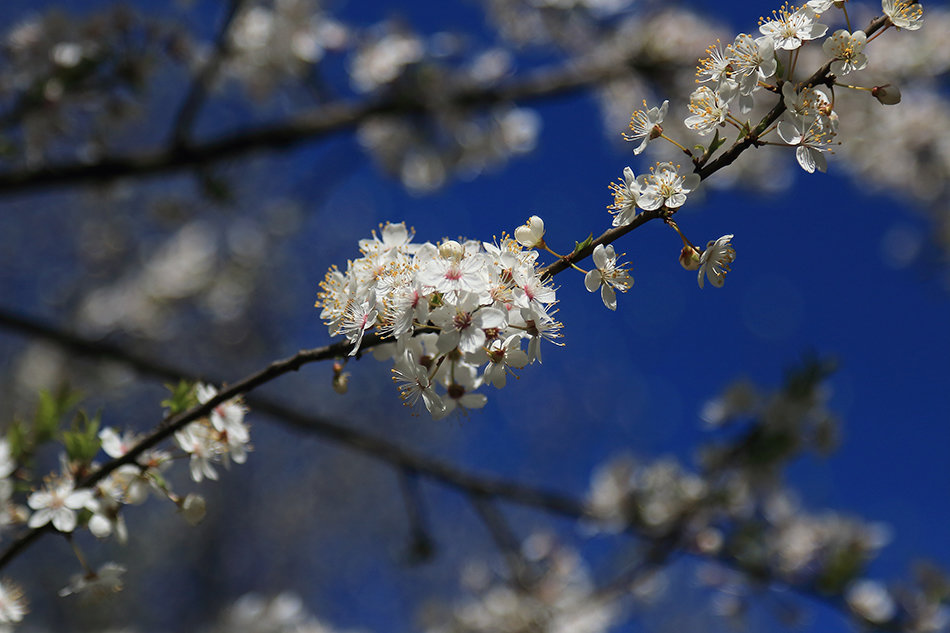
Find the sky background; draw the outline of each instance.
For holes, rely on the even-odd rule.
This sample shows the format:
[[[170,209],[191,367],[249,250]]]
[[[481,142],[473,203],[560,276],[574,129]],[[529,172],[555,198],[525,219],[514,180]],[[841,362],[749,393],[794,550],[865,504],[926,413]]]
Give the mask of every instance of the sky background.
[[[945,269],[933,268],[926,254],[906,266],[894,244],[925,244],[929,226],[923,214],[903,200],[850,179],[831,156],[828,173],[810,175],[796,169],[792,187],[776,195],[704,189],[677,214],[679,225],[696,245],[732,233],[737,256],[723,288],[698,288],[695,275],[678,265],[679,237],[665,226],[652,222],[614,244],[630,262],[635,284],[613,313],[583,287],[583,275],[568,271],[556,277],[565,348],[544,347],[543,364],[527,367],[503,390],[486,389],[490,404],[467,418],[439,423],[411,416],[390,386],[389,365],[365,358],[351,365],[351,393],[341,398],[329,391],[329,367],[308,366],[272,393],[292,393],[311,410],[386,433],[391,438],[430,445],[438,454],[479,472],[511,477],[582,496],[596,467],[621,451],[649,458],[671,455],[691,464],[698,445],[710,437],[698,415],[704,403],[737,378],[750,378],[765,390],[780,387],[784,371],[810,354],[834,358],[840,367],[830,380],[830,407],[842,421],[841,445],[829,459],[807,458],[793,464],[788,477],[810,510],[834,509],[891,525],[894,538],[869,571],[884,580],[908,576],[910,562],[928,557],[950,570],[950,461],[946,457],[950,439],[950,292]],[[453,182],[432,195],[412,195],[368,161],[350,134],[275,156],[266,177],[238,186],[271,186],[305,200],[300,230],[273,255],[292,273],[267,281],[285,297],[270,313],[282,335],[267,357],[274,359],[332,342],[313,307],[317,284],[328,267],[358,256],[357,242],[384,221],[407,222],[420,242],[462,237],[489,241],[537,214],[545,220],[547,244],[561,253],[610,226],[608,185],[628,164],[639,174],[651,164],[603,129],[597,103],[589,94],[557,98],[535,106],[544,123],[536,150],[470,182]],[[410,631],[414,607],[405,600],[414,590],[450,578],[449,572],[405,571],[373,555],[332,583],[324,570],[374,542],[395,559],[401,542],[364,525],[336,552],[328,551],[327,538],[314,538],[311,551],[280,552],[272,543],[225,531],[195,538],[231,543],[241,554],[221,569],[230,594],[279,585],[275,578],[305,579],[294,588],[332,622],[380,631]],[[279,463],[233,471],[218,485],[246,489],[248,509],[266,501],[268,483],[278,470],[293,483],[322,478],[306,455],[316,443],[258,423],[254,461],[280,458]],[[474,2],[417,2],[341,3],[340,18],[367,23],[399,14],[423,33],[456,28],[491,37]],[[428,485],[435,536],[447,561],[464,561],[476,547],[478,526],[454,534],[458,497]],[[28,224],[31,204],[48,217],[83,194],[68,189],[49,198],[25,196],[0,201],[0,231],[15,228],[30,239],[43,227]],[[7,307],[57,320],[36,282],[20,269],[1,284]],[[763,2],[715,3],[716,17],[748,33],[773,6]],[[574,529],[544,515],[511,509],[525,535],[531,526]],[[8,0],[0,12],[10,24],[36,9],[36,3]],[[818,609],[812,630],[848,630],[841,618]],[[365,507],[344,504],[335,522],[374,520]],[[28,255],[56,267],[54,239]],[[198,1],[192,15],[210,18],[219,4]],[[191,571],[184,571],[165,591],[187,591]],[[597,540],[586,545],[595,559],[610,549]],[[83,12],[106,2],[71,2],[70,10]],[[670,103],[670,117],[685,117],[685,103]],[[236,381],[242,374],[222,366],[217,373]],[[20,343],[4,338],[11,359]],[[333,464],[342,469],[351,457],[337,455]],[[67,240],[73,215],[59,230]],[[393,494],[384,482],[374,495]],[[292,542],[306,542],[304,526]],[[198,122],[213,129],[213,115]],[[152,614],[159,627],[169,619]]]

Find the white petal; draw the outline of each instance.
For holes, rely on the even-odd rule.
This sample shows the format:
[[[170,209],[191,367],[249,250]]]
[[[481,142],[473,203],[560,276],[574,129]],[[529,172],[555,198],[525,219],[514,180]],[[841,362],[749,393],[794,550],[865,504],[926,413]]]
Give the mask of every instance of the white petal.
[[[589,292],[594,292],[601,286],[602,278],[600,271],[594,269],[587,273],[584,280],[585,286]]]
[[[612,287],[607,284],[601,285],[601,293],[602,299],[606,307],[611,310],[616,310],[617,305],[616,294]]]

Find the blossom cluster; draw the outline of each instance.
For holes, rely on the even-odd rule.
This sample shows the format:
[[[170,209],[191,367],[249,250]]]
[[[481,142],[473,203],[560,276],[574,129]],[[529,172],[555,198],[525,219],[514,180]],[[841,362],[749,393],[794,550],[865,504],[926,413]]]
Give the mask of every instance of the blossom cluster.
[[[519,633],[525,631],[541,631],[583,633],[606,633],[621,620],[622,612],[615,595],[609,594],[599,595],[584,560],[577,551],[557,541],[551,534],[536,532],[528,537],[516,551],[523,572],[517,577],[500,577],[481,561],[469,564],[463,571],[462,581],[468,595],[449,609],[432,609],[422,618],[425,633]]]
[[[244,463],[249,445],[249,431],[244,419],[246,410],[240,399],[232,399],[216,405],[208,416],[191,422],[175,434],[175,441],[180,453],[156,448],[144,450],[133,462],[119,466],[90,486],[81,486],[80,479],[99,469],[102,464],[64,453],[60,459],[60,472],[47,477],[42,486],[27,495],[25,506],[15,502],[14,476],[24,476],[25,466],[19,463],[9,440],[0,438],[0,524],[4,527],[24,525],[34,530],[48,526],[59,532],[69,534],[80,528],[88,529],[99,540],[114,536],[122,544],[128,540],[128,531],[122,512],[122,506],[143,504],[152,493],[176,503],[186,522],[193,525],[201,521],[205,513],[205,501],[201,495],[193,493],[181,497],[173,492],[169,484],[167,471],[177,457],[186,456],[190,459],[190,475],[195,482],[218,477],[214,464]],[[83,572],[75,575],[58,595],[65,596],[88,591],[114,591],[122,588],[124,566],[109,561],[93,571],[80,556]],[[124,457],[143,440],[143,436],[106,426],[95,434],[92,452],[100,450],[113,460]],[[19,622],[27,611],[21,589],[8,581],[0,581],[0,625]],[[208,402],[218,394],[214,387],[198,383],[195,387],[187,386],[181,391],[179,404],[185,408]],[[89,427],[95,433],[98,425]]]
[[[867,68],[868,58],[864,51],[869,38],[862,30],[838,29],[822,45],[829,73],[820,83],[796,81],[794,73],[800,47],[825,35],[830,27],[818,21],[822,13],[835,8],[844,9],[845,2],[811,0],[799,8],[785,4],[770,17],[760,19],[758,38],[743,32],[724,48],[720,42],[708,48],[696,71],[698,87],[691,93],[685,127],[703,137],[715,134],[707,147],[696,146],[703,153],[699,156],[665,134],[663,124],[669,110],[669,100],[651,109],[644,100],[643,107],[632,114],[625,140],[638,143],[633,154],[640,155],[652,141],[663,138],[692,158],[693,172],[681,174],[681,167],[670,162],[658,162],[639,178],[629,166],[624,169],[622,179],[610,185],[615,200],[608,207],[615,227],[631,225],[641,211],[658,211],[679,234],[685,244],[679,259],[686,270],[697,270],[700,288],[706,279],[719,288],[736,255],[729,234],[708,243],[704,251],[692,245],[671,218],[703,180],[699,172],[725,141],[719,132],[731,124],[738,132],[737,140],[752,138],[753,144],[782,144],[794,148],[797,161],[806,172],[827,171],[827,156],[838,130],[838,115],[833,108],[838,77]],[[913,31],[921,27],[922,11],[920,4],[906,0],[882,0],[882,9],[889,25]],[[748,116],[756,105],[756,95],[779,92],[783,108],[777,119],[755,127]],[[885,105],[900,102],[900,91],[887,85],[870,88],[846,87],[865,91]],[[775,130],[782,143],[760,140]],[[611,308],[609,293],[604,294],[604,302]]]
[[[394,362],[393,377],[406,404],[412,406],[421,402],[434,419],[441,419],[453,412],[482,408],[488,399],[476,390],[487,383],[502,389],[511,373],[541,359],[541,341],[557,343],[562,325],[555,317],[556,291],[549,278],[542,277],[537,266],[538,251],[524,245],[536,246],[544,227],[540,218],[532,218],[531,224],[519,228],[516,239],[504,235],[498,243],[446,240],[439,243],[412,244],[413,233],[402,223],[381,226],[381,235],[359,241],[362,257],[349,261],[345,272],[333,266],[320,284],[317,304],[332,336],[344,334],[352,345],[350,356],[357,354],[368,331],[392,341],[374,348],[374,357]]]

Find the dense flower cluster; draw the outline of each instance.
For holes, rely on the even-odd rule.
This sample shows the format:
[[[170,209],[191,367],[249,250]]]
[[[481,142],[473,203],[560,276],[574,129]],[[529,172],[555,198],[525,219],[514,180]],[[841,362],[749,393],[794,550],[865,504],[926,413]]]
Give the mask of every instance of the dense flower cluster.
[[[468,241],[445,240],[438,244],[412,244],[413,235],[403,223],[381,226],[381,235],[359,241],[363,256],[349,262],[345,273],[332,266],[322,282],[317,304],[332,335],[344,334],[353,345],[350,355],[356,355],[367,332],[394,339],[373,352],[380,360],[393,359],[393,377],[407,406],[421,402],[436,420],[454,412],[484,407],[486,396],[476,391],[486,383],[503,388],[508,374],[541,359],[541,341],[557,342],[562,324],[553,317],[557,294],[549,279],[540,277],[536,263],[538,253],[532,247],[542,242],[543,222],[537,217],[516,232],[517,240],[504,235],[498,244]]]

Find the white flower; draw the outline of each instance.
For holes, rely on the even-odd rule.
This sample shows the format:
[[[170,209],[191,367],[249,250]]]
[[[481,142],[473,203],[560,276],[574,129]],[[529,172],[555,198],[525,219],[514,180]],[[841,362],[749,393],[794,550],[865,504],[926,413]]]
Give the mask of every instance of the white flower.
[[[757,41],[747,34],[740,34],[728,48],[728,58],[733,70],[733,78],[739,83],[741,95],[750,95],[759,87],[758,82],[772,77],[777,69],[777,61],[774,54],[774,42],[771,38],[763,37]]]
[[[28,611],[22,589],[18,586],[8,581],[0,581],[0,623],[7,624],[20,622]]]
[[[704,276],[716,287],[723,287],[725,274],[730,271],[729,265],[735,260],[735,251],[729,242],[734,236],[730,234],[721,237],[714,241],[709,241],[706,248],[701,257],[698,275],[698,283],[700,288],[704,288]]]
[[[513,334],[503,341],[496,339],[490,342],[486,350],[489,360],[484,372],[484,380],[491,383],[495,388],[503,388],[506,384],[506,379],[511,367],[520,369],[527,365],[529,361],[527,354],[520,347],[521,335]]]
[[[862,70],[867,66],[868,58],[863,52],[867,39],[863,30],[856,31],[852,34],[843,28],[836,32],[823,43],[823,52],[834,59],[830,68],[832,73],[840,76],[856,70]]]
[[[394,368],[392,370],[393,380],[397,385],[401,397],[407,406],[415,407],[421,398],[427,410],[435,417],[440,415],[444,412],[445,406],[440,397],[432,387],[427,368],[416,361],[411,353],[407,350],[405,354],[397,357]]]
[[[816,23],[816,12],[807,6],[790,13],[786,5],[778,11],[773,11],[773,17],[760,25],[759,29],[762,34],[772,39],[776,48],[787,50],[795,50],[802,46],[803,42],[821,37],[827,32],[827,25]]]
[[[27,503],[34,511],[28,522],[29,528],[37,528],[51,522],[56,529],[62,532],[71,532],[76,526],[76,511],[86,506],[92,499],[92,491],[88,489],[75,490],[72,479],[65,478],[58,481],[52,481],[47,483],[44,490],[33,492],[28,499]]]
[[[136,443],[138,439],[137,435],[130,431],[125,432],[120,436],[114,428],[106,427],[99,432],[98,436],[100,440],[102,450],[108,455],[113,458],[119,458],[126,454]]]
[[[738,84],[725,83],[720,90],[714,91],[706,86],[700,86],[691,94],[689,108],[693,115],[685,119],[684,123],[688,128],[696,131],[701,135],[707,135],[712,132],[725,121],[728,111],[728,101],[737,94]]]
[[[697,69],[697,81],[701,83],[708,82],[712,82],[719,86],[729,79],[733,71],[731,61],[726,53],[722,49],[721,44],[717,39],[717,43],[707,48],[706,52],[708,56],[699,60],[700,65]]]
[[[597,268],[589,271],[585,277],[585,286],[589,292],[594,292],[599,288],[601,292],[602,299],[606,307],[611,310],[616,310],[617,305],[615,289],[625,293],[633,284],[633,279],[625,268],[617,265],[617,256],[612,245],[597,244],[591,256]]]
[[[217,443],[212,435],[210,427],[200,423],[192,423],[175,433],[175,439],[181,450],[190,455],[190,473],[193,480],[197,483],[206,478],[217,481],[218,475],[212,464],[217,455]]]
[[[611,183],[610,188],[614,195],[614,203],[607,207],[610,213],[614,214],[612,225],[616,227],[630,224],[635,218],[637,214],[637,204],[639,197],[639,189],[633,170],[628,166],[623,169],[623,181],[618,183]]]
[[[512,298],[515,305],[521,308],[530,307],[533,303],[548,304],[556,302],[556,290],[549,282],[550,278],[543,279],[539,276],[534,268],[519,267],[512,271],[513,282],[515,286],[512,290]]]
[[[119,592],[123,587],[122,575],[126,572],[125,566],[111,562],[107,562],[96,571],[72,576],[69,584],[57,593],[61,598],[81,592],[88,591],[98,593]]]
[[[917,2],[913,2],[906,0],[882,0],[882,8],[884,13],[896,27],[911,30],[918,30],[922,25],[922,6]]]
[[[650,141],[661,136],[663,131],[661,125],[668,111],[669,101],[665,100],[659,108],[655,107],[646,110],[647,104],[643,101],[644,110],[636,110],[632,115],[629,126],[633,134],[623,134],[624,139],[631,142],[641,140],[640,145],[634,150],[634,154],[638,155],[644,151]]]
[[[375,324],[377,319],[377,310],[367,301],[350,300],[347,305],[336,332],[344,334],[350,342],[355,344],[348,356],[352,356],[356,354],[361,344],[365,332]]]
[[[381,241],[373,230],[371,239],[363,239],[359,241],[360,250],[365,254],[379,254],[388,255],[401,249],[411,253],[417,251],[420,245],[410,244],[414,233],[407,228],[404,222],[398,223],[388,223],[380,226],[382,237]]]
[[[656,163],[655,168],[651,168],[650,173],[639,176],[637,180],[640,191],[640,196],[638,204],[641,208],[648,211],[657,209],[664,205],[670,209],[678,208],[686,202],[686,194],[693,191],[699,186],[701,179],[697,173],[691,173],[684,177],[678,174],[677,168],[670,162]]]
[[[444,409],[440,412],[432,411],[434,419],[438,420],[446,417],[457,410],[464,415],[470,410],[482,408],[487,402],[487,397],[483,394],[473,392],[481,385],[482,380],[478,375],[476,367],[463,363],[456,363],[452,374],[452,378],[446,385],[447,392],[444,401]]]
[[[824,87],[819,86],[804,88],[801,92],[797,92],[793,82],[785,82],[782,87],[783,101],[788,111],[783,114],[783,118],[792,118],[799,120],[817,117],[822,117],[822,124],[834,128],[836,124],[836,116],[833,112],[830,99]]]
[[[212,409],[209,419],[214,429],[228,435],[229,441],[238,441],[243,444],[250,440],[247,426],[243,422],[246,410],[239,398],[233,398],[219,404]],[[196,386],[196,396],[200,404],[205,404],[217,395],[216,387],[199,383]]]
[[[895,616],[897,609],[896,603],[886,588],[877,582],[869,580],[858,580],[849,585],[846,591],[845,596],[848,605],[856,614],[872,623],[884,623],[889,621]]]
[[[112,490],[116,480],[110,478],[99,484],[100,495],[90,501],[85,508],[93,513],[88,522],[88,527],[91,533],[98,538],[103,539],[115,533],[118,541],[123,544],[127,543],[128,533],[124,519],[120,513],[121,504],[118,498],[121,498],[121,491]]]
[[[822,172],[827,172],[827,161],[823,153],[828,150],[828,137],[832,135],[822,126],[820,118],[814,118],[809,121],[805,119],[795,122],[784,119],[780,121],[777,127],[779,136],[788,144],[796,147],[796,158],[800,166],[808,173],[813,173],[817,169]]]
[[[464,353],[473,353],[486,342],[485,328],[503,329],[506,324],[506,314],[499,309],[488,307],[480,307],[478,296],[473,293],[464,293],[458,304],[440,307],[433,311],[430,316],[432,321],[442,329],[438,342],[439,353],[447,353],[457,348]]]
[[[545,309],[535,308],[521,308],[521,316],[525,322],[524,331],[530,336],[527,354],[531,363],[535,361],[541,362],[540,340],[547,340],[559,346],[564,346],[555,340],[561,336],[560,331],[563,324],[553,318]]]
[[[471,292],[477,294],[487,291],[488,285],[488,276],[483,254],[477,254],[465,255],[463,250],[457,254],[453,251],[447,258],[444,254],[429,261],[425,267],[419,272],[418,278],[422,284],[444,294],[450,293],[456,296],[462,292]]]
[[[539,216],[535,215],[529,218],[525,224],[516,228],[514,232],[514,236],[518,243],[529,249],[539,248],[543,248],[544,244],[543,236],[545,231],[544,222]]]

